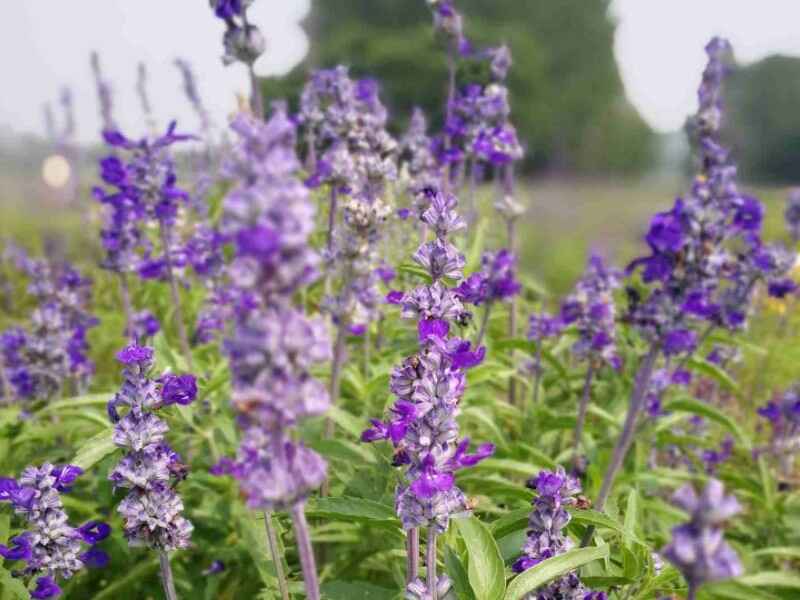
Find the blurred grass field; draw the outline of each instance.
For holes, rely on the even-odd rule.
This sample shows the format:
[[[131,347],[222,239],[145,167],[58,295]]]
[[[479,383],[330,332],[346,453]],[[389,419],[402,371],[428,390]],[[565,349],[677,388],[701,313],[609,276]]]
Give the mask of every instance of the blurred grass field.
[[[676,196],[686,189],[687,183],[677,178],[673,180],[543,179],[519,183],[517,196],[528,208],[518,227],[521,274],[544,288],[552,305],[568,291],[583,270],[589,253],[597,250],[619,266],[624,266],[643,249],[642,237],[652,213],[668,208]],[[91,269],[95,278],[100,280],[95,292],[110,302],[115,302],[113,284],[107,273],[93,268],[99,258],[97,236],[99,212],[86,189],[74,204],[66,204],[36,182],[5,176],[0,201],[0,239],[9,239],[35,252],[41,252],[46,243],[75,263]],[[794,304],[767,301],[754,312],[740,364],[741,396],[743,405],[750,408],[763,402],[765,395],[795,382],[800,354],[798,339],[800,328]],[[783,207],[788,190],[784,188],[743,186],[744,190],[759,197],[765,204],[765,240],[786,240],[783,222]],[[493,215],[494,188],[487,186],[477,193],[481,219],[484,223],[487,248],[505,245],[505,231]],[[9,326],[24,310],[19,306],[0,317],[0,327]],[[397,197],[396,205],[404,205],[408,199]]]

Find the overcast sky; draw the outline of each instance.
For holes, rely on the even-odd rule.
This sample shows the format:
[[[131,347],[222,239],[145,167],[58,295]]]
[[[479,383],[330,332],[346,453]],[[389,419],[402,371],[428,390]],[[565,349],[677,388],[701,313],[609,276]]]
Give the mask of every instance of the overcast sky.
[[[242,66],[223,67],[220,61],[223,24],[211,16],[207,0],[26,0],[6,3],[0,23],[0,42],[4,57],[0,64],[0,80],[5,85],[0,95],[0,127],[10,127],[17,132],[44,132],[42,103],[56,100],[61,86],[69,85],[74,91],[80,140],[96,141],[100,125],[88,58],[91,50],[98,49],[108,78],[112,81],[115,93],[115,115],[123,129],[135,135],[142,130],[141,111],[135,91],[136,63],[144,60],[150,72],[150,96],[160,122],[175,118],[191,130],[197,123],[181,92],[181,82],[172,60],[177,57],[188,58],[197,72],[200,92],[217,124],[222,125],[236,105],[235,94],[247,91],[247,81]],[[680,127],[695,105],[695,92],[704,60],[702,46],[714,33],[730,37],[739,60],[749,62],[777,52],[800,56],[800,0],[614,0],[613,13],[619,24],[615,49],[629,98],[652,126],[665,132]],[[258,0],[252,9],[252,20],[262,28],[270,46],[256,68],[263,75],[286,72],[303,57],[308,43],[297,22],[308,12],[309,0]],[[515,57],[515,69],[525,69],[525,57]]]

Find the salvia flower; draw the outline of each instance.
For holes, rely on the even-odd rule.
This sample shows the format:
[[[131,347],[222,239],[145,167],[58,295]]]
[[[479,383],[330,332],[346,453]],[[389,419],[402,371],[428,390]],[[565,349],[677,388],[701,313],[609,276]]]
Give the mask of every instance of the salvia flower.
[[[117,508],[124,521],[124,533],[131,546],[144,546],[165,552],[188,547],[193,526],[183,515],[183,503],[174,485],[185,477],[186,469],[180,458],[167,443],[165,437],[169,429],[168,425],[155,414],[155,410],[173,403],[188,404],[196,397],[196,383],[191,375],[169,375],[162,379],[161,385],[150,377],[153,360],[153,349],[134,344],[124,348],[116,356],[123,365],[124,383],[107,407],[109,416],[114,425],[113,442],[126,453],[108,477],[115,486],[129,491]],[[127,409],[124,415],[118,414],[121,408]]]
[[[373,420],[372,427],[362,434],[362,440],[369,442],[386,439],[396,448],[395,464],[406,467],[404,481],[396,490],[396,508],[405,530],[422,526],[435,527],[438,532],[446,532],[451,515],[468,510],[463,492],[455,484],[455,471],[473,466],[494,452],[493,444],[482,444],[473,454],[468,453],[470,439],[460,439],[456,418],[459,411],[459,401],[466,385],[465,370],[479,363],[483,359],[484,349],[471,349],[470,343],[450,335],[451,326],[458,322],[463,309],[456,293],[445,284],[443,277],[459,277],[463,259],[457,249],[447,240],[447,236],[464,225],[456,210],[456,199],[429,189],[430,206],[422,217],[436,234],[436,239],[420,246],[440,249],[454,266],[451,270],[439,268],[440,261],[420,261],[427,269],[433,281],[406,294],[402,299],[403,317],[417,319],[420,348],[418,353],[408,358],[391,373],[390,388],[396,399],[387,421]]]
[[[771,430],[771,438],[769,443],[768,450],[779,462],[783,475],[787,476],[791,473],[795,458],[800,451],[800,388],[795,386],[776,396],[776,397],[768,403],[757,410],[758,414],[768,422]]]
[[[249,65],[253,64],[266,49],[266,42],[260,30],[254,25],[248,22],[246,13],[253,0],[210,0],[210,5],[216,16],[225,22],[226,26],[223,42],[225,53],[222,59],[223,63],[227,65],[238,61]]]
[[[576,496],[581,490],[578,480],[565,472],[563,468],[559,466],[556,471],[542,471],[528,482],[528,486],[535,490],[537,495],[533,500],[533,509],[530,514],[526,541],[523,547],[523,554],[512,564],[512,570],[516,573],[521,573],[543,561],[566,552],[574,546],[573,542],[566,534],[565,529],[571,518],[568,508],[577,504]],[[531,593],[529,597],[538,600],[582,600],[586,598],[605,600],[605,594],[588,590],[581,582],[576,573],[571,572],[557,580]]]
[[[330,359],[331,346],[326,325],[321,318],[310,318],[292,306],[294,293],[317,278],[319,258],[307,241],[314,228],[315,211],[306,186],[297,178],[300,164],[295,152],[296,124],[288,118],[284,105],[278,105],[268,123],[242,113],[231,124],[239,139],[225,165],[225,172],[235,183],[223,202],[222,233],[233,241],[235,258],[229,269],[234,324],[224,343],[232,374],[232,404],[238,414],[237,423],[242,433],[236,460],[225,459],[214,471],[235,476],[250,508],[265,510],[297,508],[325,480],[327,466],[322,457],[293,437],[293,429],[302,420],[323,414],[331,403],[326,388],[310,374],[313,367]]]
[[[9,561],[25,561],[26,567],[20,572],[25,575],[37,576],[35,590],[30,594],[35,598],[50,598],[60,595],[61,590],[56,582],[59,578],[68,579],[84,567],[104,566],[108,561],[107,554],[95,546],[109,535],[110,528],[105,522],[91,521],[76,529],[69,525],[67,516],[60,494],[70,492],[70,486],[83,471],[75,465],[55,465],[45,463],[39,467],[31,466],[25,469],[19,479],[0,478],[0,502],[9,502],[16,513],[24,516],[28,522],[29,529],[11,539],[9,545],[0,544],[0,556]]]
[[[677,491],[673,497],[674,504],[686,511],[689,515],[689,522],[673,529],[671,542],[662,550],[662,555],[681,572],[689,585],[690,593],[703,584],[741,575],[743,571],[742,566],[736,553],[725,541],[723,535],[724,522],[741,510],[735,496],[726,495],[722,482],[711,478],[702,492],[698,494],[692,486],[688,484]]]
[[[648,338],[662,345],[668,355],[684,354],[693,351],[698,339],[694,331],[698,324],[737,330],[745,326],[755,286],[760,281],[767,281],[769,291],[776,294],[787,294],[785,286],[774,283],[783,279],[794,258],[781,247],[764,245],[760,237],[763,210],[758,200],[739,192],[736,180],[736,168],[720,140],[722,117],[722,87],[730,47],[727,41],[715,37],[705,48],[709,58],[698,93],[699,108],[689,127],[701,170],[687,195],[676,200],[672,209],[653,216],[646,239],[651,254],[630,263],[629,272],[640,269],[642,280],[651,287],[646,299],[637,291],[631,290],[631,305],[628,317]]]
[[[477,306],[485,303],[506,300],[519,293],[521,286],[516,277],[516,256],[506,248],[496,252],[487,252],[483,255],[481,270],[467,277],[459,286],[456,291],[462,302],[473,304]]]

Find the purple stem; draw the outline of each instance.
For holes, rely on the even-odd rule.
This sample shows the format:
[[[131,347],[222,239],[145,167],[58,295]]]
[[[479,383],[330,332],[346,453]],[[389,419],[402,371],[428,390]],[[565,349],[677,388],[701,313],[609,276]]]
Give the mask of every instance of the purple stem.
[[[640,413],[660,348],[658,344],[654,343],[640,365],[636,378],[622,432],[614,448],[611,461],[606,470],[600,491],[594,504],[594,509],[602,513],[606,501],[611,491],[617,474],[623,463],[633,441],[637,420]],[[595,530],[594,526],[589,526],[581,542],[581,546],[585,547],[591,539]]]
[[[410,583],[414,581],[418,578],[419,564],[419,547],[420,543],[419,536],[419,528],[412,528],[407,533],[406,547],[407,553],[407,563],[406,561],[407,571],[406,582]]]
[[[591,360],[586,373],[581,400],[579,406],[575,431],[575,435],[573,455],[573,464],[577,464],[582,441],[582,437],[586,414],[590,399],[591,393],[591,385],[594,372],[594,367]]]
[[[339,323],[337,326],[336,340],[334,345],[330,378],[329,385],[329,392],[331,403],[335,406],[338,402],[340,392],[341,370],[344,357],[346,340],[345,327],[343,323]],[[325,438],[329,439],[333,436],[334,430],[334,423],[329,417],[326,422]]]
[[[177,600],[177,596],[175,588],[173,575],[168,554],[164,551],[159,551],[160,567],[160,573],[164,592],[166,600]]]
[[[485,306],[478,333],[473,345],[474,345],[476,349],[480,346],[485,336],[488,326],[491,310],[493,306],[493,301],[487,301]]]
[[[438,600],[437,577],[437,550],[436,546],[437,538],[437,532],[432,522],[428,529],[428,535],[426,553],[426,567],[427,587],[431,600]]]
[[[304,502],[298,502],[291,508],[291,515],[294,528],[305,586],[306,596],[307,600],[320,600],[319,584],[309,530],[304,511]]]
[[[134,335],[134,323],[132,303],[127,276],[125,273],[118,273],[120,294],[126,319],[126,327],[125,329],[127,336],[133,339]]]
[[[330,196],[327,233],[327,248],[329,252],[332,250],[333,244],[333,237],[335,228],[338,198],[336,186],[332,184],[330,191]]]

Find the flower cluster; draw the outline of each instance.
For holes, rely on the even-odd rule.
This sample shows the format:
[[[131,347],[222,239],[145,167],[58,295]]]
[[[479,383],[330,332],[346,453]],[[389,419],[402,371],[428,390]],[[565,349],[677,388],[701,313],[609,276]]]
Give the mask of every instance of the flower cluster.
[[[771,295],[784,295],[794,289],[794,283],[782,278],[792,263],[792,256],[782,248],[766,246],[759,237],[764,209],[758,200],[739,192],[736,180],[736,169],[719,138],[722,116],[722,84],[726,70],[725,60],[730,50],[728,42],[715,37],[706,47],[709,59],[699,91],[699,110],[690,122],[690,129],[701,168],[688,195],[677,199],[672,210],[654,215],[646,239],[651,255],[634,260],[628,271],[642,269],[642,280],[652,288],[645,299],[636,290],[630,289],[631,304],[628,318],[650,339],[660,344],[666,356],[694,351],[698,338],[692,327],[697,321],[736,330],[745,325],[754,287],[759,280],[768,280]]]
[[[608,267],[600,256],[595,254],[591,256],[586,271],[576,284],[572,293],[565,298],[561,305],[560,320],[564,326],[575,325],[578,333],[578,339],[572,348],[578,360],[586,360],[594,364],[606,363],[618,370],[621,366],[621,361],[616,351],[616,317],[613,291],[620,286],[621,274],[614,269]]]
[[[319,258],[307,243],[314,226],[314,210],[307,187],[297,178],[300,165],[294,150],[297,126],[289,119],[284,106],[279,104],[267,123],[246,114],[239,115],[231,125],[240,138],[225,166],[225,173],[236,182],[223,203],[222,233],[233,242],[235,255],[229,271],[233,300],[234,327],[224,344],[232,374],[232,403],[238,414],[238,424],[243,433],[236,460],[224,459],[213,471],[230,473],[237,479],[250,507],[268,510],[296,507],[326,479],[326,463],[318,454],[293,438],[291,429],[302,419],[323,414],[331,403],[324,386],[309,373],[313,366],[330,359],[330,341],[323,319],[308,317],[291,305],[294,292],[317,279]]]
[[[784,213],[784,218],[792,240],[796,243],[800,240],[800,189],[797,188],[790,191]]]
[[[440,181],[441,175],[438,164],[432,150],[432,141],[427,132],[427,122],[424,112],[417,106],[413,111],[406,133],[399,141],[399,158],[409,179],[408,190],[413,191],[435,185]]]
[[[369,442],[386,439],[396,448],[395,465],[406,467],[405,482],[398,487],[396,494],[397,510],[404,528],[411,529],[422,526],[435,527],[438,532],[446,531],[451,515],[467,510],[466,497],[456,485],[454,473],[460,469],[470,467],[492,454],[495,447],[491,444],[480,445],[474,454],[468,454],[469,439],[459,440],[458,424],[459,402],[466,386],[465,370],[481,362],[485,349],[472,350],[469,342],[450,336],[451,325],[457,322],[464,309],[455,291],[444,284],[443,278],[460,278],[465,259],[447,239],[448,235],[464,226],[464,222],[455,210],[455,198],[428,189],[430,206],[423,216],[426,223],[436,234],[436,238],[422,245],[413,258],[431,275],[432,284],[421,286],[405,294],[399,299],[404,317],[417,319],[420,348],[418,353],[408,358],[391,373],[390,388],[396,399],[387,421],[373,420],[372,427],[362,434],[362,439]]]
[[[768,451],[778,459],[784,476],[791,473],[795,457],[800,451],[800,387],[792,387],[762,407],[758,408],[758,414],[769,422],[771,430],[771,436]]]
[[[308,182],[313,188],[325,182],[354,198],[369,202],[379,199],[387,182],[394,180],[397,174],[396,156],[399,145],[386,129],[388,113],[380,100],[378,83],[372,79],[351,80],[346,66],[338,66],[332,69],[315,71],[302,91],[300,116],[309,139],[309,152],[319,159],[310,167],[315,171]]]
[[[528,486],[537,492],[530,515],[526,542],[523,548],[523,554],[512,564],[512,571],[520,573],[545,560],[566,552],[573,547],[573,543],[563,531],[572,518],[567,508],[576,504],[576,495],[582,490],[577,479],[565,473],[561,466],[555,471],[542,471],[528,482]],[[586,589],[575,572],[571,572],[557,580],[529,594],[526,598],[538,600],[606,600],[607,596],[604,592],[593,592]]]
[[[178,187],[174,161],[169,150],[172,144],[188,140],[191,136],[176,133],[176,124],[173,120],[164,134],[153,139],[143,139],[137,142],[130,140],[117,130],[107,130],[103,133],[105,141],[116,152],[100,159],[100,174],[103,181],[110,188],[95,187],[93,193],[96,199],[107,207],[106,222],[100,234],[106,254],[102,267],[119,273],[137,272],[142,279],[166,279],[171,266],[181,266],[185,261],[182,248],[175,238],[174,225],[177,219],[180,203],[188,200],[188,193]],[[156,223],[160,228],[163,256],[154,255],[154,247],[141,230],[148,222]]]
[[[85,390],[94,371],[94,364],[88,357],[87,332],[99,322],[87,309],[91,298],[92,282],[67,263],[54,263],[45,259],[32,259],[20,250],[16,256],[16,264],[29,278],[28,292],[35,298],[36,306],[31,315],[28,329],[12,328],[0,333],[0,351],[7,378],[11,386],[10,395],[23,399],[46,399],[61,393],[66,383],[71,380],[79,392]]]
[[[39,467],[31,466],[26,468],[18,480],[11,478],[0,478],[0,502],[9,502],[17,514],[25,515],[30,529],[13,537],[10,546],[0,544],[0,556],[9,561],[26,561],[23,575],[37,575],[36,586],[30,597],[38,599],[60,596],[61,590],[57,583],[58,577],[67,579],[84,567],[104,567],[108,562],[108,555],[95,546],[109,535],[110,527],[105,523],[98,521],[90,521],[78,528],[70,527],[60,494],[70,491],[72,484],[83,471],[75,465],[54,465],[46,463]],[[81,544],[87,544],[90,548],[84,549]]]
[[[263,53],[266,48],[266,42],[259,28],[247,21],[247,10],[254,0],[210,0],[210,5],[216,16],[225,22],[226,26],[223,42],[225,53],[222,58],[224,64],[228,65],[238,61],[251,66]]]
[[[482,304],[509,299],[520,291],[521,286],[516,277],[516,256],[506,248],[496,252],[486,252],[482,258],[482,267],[480,271],[472,274],[462,282],[456,290],[459,298],[464,302],[478,306]]]
[[[198,395],[195,380],[192,375],[168,375],[158,381],[152,379],[149,374],[153,364],[153,349],[133,344],[120,351],[116,358],[123,364],[124,383],[108,405],[108,414],[114,426],[113,443],[126,452],[109,476],[115,487],[130,490],[117,509],[124,521],[124,534],[131,546],[145,546],[165,552],[189,546],[193,526],[183,515],[183,503],[175,488],[175,484],[185,478],[187,473],[179,455],[164,440],[169,426],[153,412],[171,404],[188,405]],[[127,412],[120,417],[119,409],[126,406]]]
[[[739,504],[734,496],[725,494],[723,484],[715,479],[711,479],[699,495],[690,484],[679,489],[673,496],[673,503],[689,513],[689,522],[673,529],[671,542],[662,550],[662,554],[683,574],[691,590],[696,590],[702,584],[741,575],[743,570],[737,554],[724,540],[722,526],[726,520],[740,511]]]
[[[111,86],[105,78],[101,68],[99,55],[96,51],[92,51],[90,58],[91,66],[95,82],[102,123],[104,129],[113,129],[116,127],[113,115],[113,99]]]

